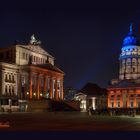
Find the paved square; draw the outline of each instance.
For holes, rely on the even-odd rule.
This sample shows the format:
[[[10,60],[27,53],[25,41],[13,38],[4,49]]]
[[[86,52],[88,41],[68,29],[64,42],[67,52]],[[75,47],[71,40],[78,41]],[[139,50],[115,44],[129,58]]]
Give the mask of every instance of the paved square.
[[[0,114],[0,123],[9,122],[10,126],[11,127],[5,128],[0,127],[0,131],[48,131],[140,131],[140,116],[133,117],[129,116],[119,116],[115,117],[105,116],[90,116],[86,113],[76,112],[47,112],[43,113],[18,113],[4,114]]]

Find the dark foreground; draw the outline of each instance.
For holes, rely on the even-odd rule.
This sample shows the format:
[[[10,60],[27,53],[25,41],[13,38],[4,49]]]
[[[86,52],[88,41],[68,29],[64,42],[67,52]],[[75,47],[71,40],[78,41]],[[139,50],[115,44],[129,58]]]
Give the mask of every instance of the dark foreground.
[[[85,113],[75,112],[48,112],[44,113],[18,113],[4,114],[0,114],[0,123],[3,122],[8,122],[10,126],[11,127],[0,127],[0,131],[140,131],[140,116],[133,117],[129,116],[119,116],[115,117],[105,116],[89,116],[89,115]]]

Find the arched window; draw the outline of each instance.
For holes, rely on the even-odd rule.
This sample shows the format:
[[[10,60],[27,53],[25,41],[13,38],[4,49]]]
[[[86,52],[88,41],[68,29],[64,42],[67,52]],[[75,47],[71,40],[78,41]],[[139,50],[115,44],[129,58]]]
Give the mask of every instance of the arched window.
[[[12,92],[14,95],[14,86],[12,86]]]
[[[136,58],[133,58],[132,60],[132,64],[135,65],[137,61]]]
[[[5,79],[6,83],[8,79],[7,77],[7,74],[5,74]]]
[[[11,86],[9,86],[9,93],[11,93]]]
[[[133,66],[132,71],[132,72],[136,72],[136,70]]]
[[[9,81],[11,81],[11,75],[9,75]]]
[[[5,85],[5,92],[7,95],[7,85]]]
[[[131,65],[131,59],[129,57],[127,60],[127,65]]]
[[[14,83],[14,75],[12,75],[12,80]]]

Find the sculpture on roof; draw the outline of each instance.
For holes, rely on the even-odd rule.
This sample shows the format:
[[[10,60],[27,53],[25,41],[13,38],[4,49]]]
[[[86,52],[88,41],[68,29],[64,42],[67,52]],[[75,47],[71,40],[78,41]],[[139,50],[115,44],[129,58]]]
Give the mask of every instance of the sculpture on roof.
[[[36,39],[34,35],[34,33],[31,37],[30,42],[31,45],[40,45],[41,43],[41,41]]]

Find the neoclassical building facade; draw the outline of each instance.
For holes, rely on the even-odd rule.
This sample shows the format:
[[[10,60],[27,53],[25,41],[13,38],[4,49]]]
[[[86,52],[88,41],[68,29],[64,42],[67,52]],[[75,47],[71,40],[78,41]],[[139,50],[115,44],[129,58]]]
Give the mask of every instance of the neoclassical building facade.
[[[54,65],[54,57],[52,56],[46,51],[42,48],[41,43],[40,41],[36,40],[35,36],[33,35],[32,34],[29,44],[26,45],[18,44],[5,48],[0,48],[0,102],[1,106],[10,104],[13,105],[18,103],[21,102],[29,100],[39,100],[43,99],[48,98],[56,100],[63,100],[64,95],[63,94],[63,84],[64,72],[62,71]]]
[[[134,30],[132,25],[130,25],[130,29],[128,35],[124,38],[121,50],[121,53],[119,57],[120,66],[119,73],[119,78],[117,79],[113,79],[111,82],[111,83],[108,88],[108,108],[118,108],[135,109],[139,109],[140,107],[140,45],[137,38],[136,37],[133,30]]]

